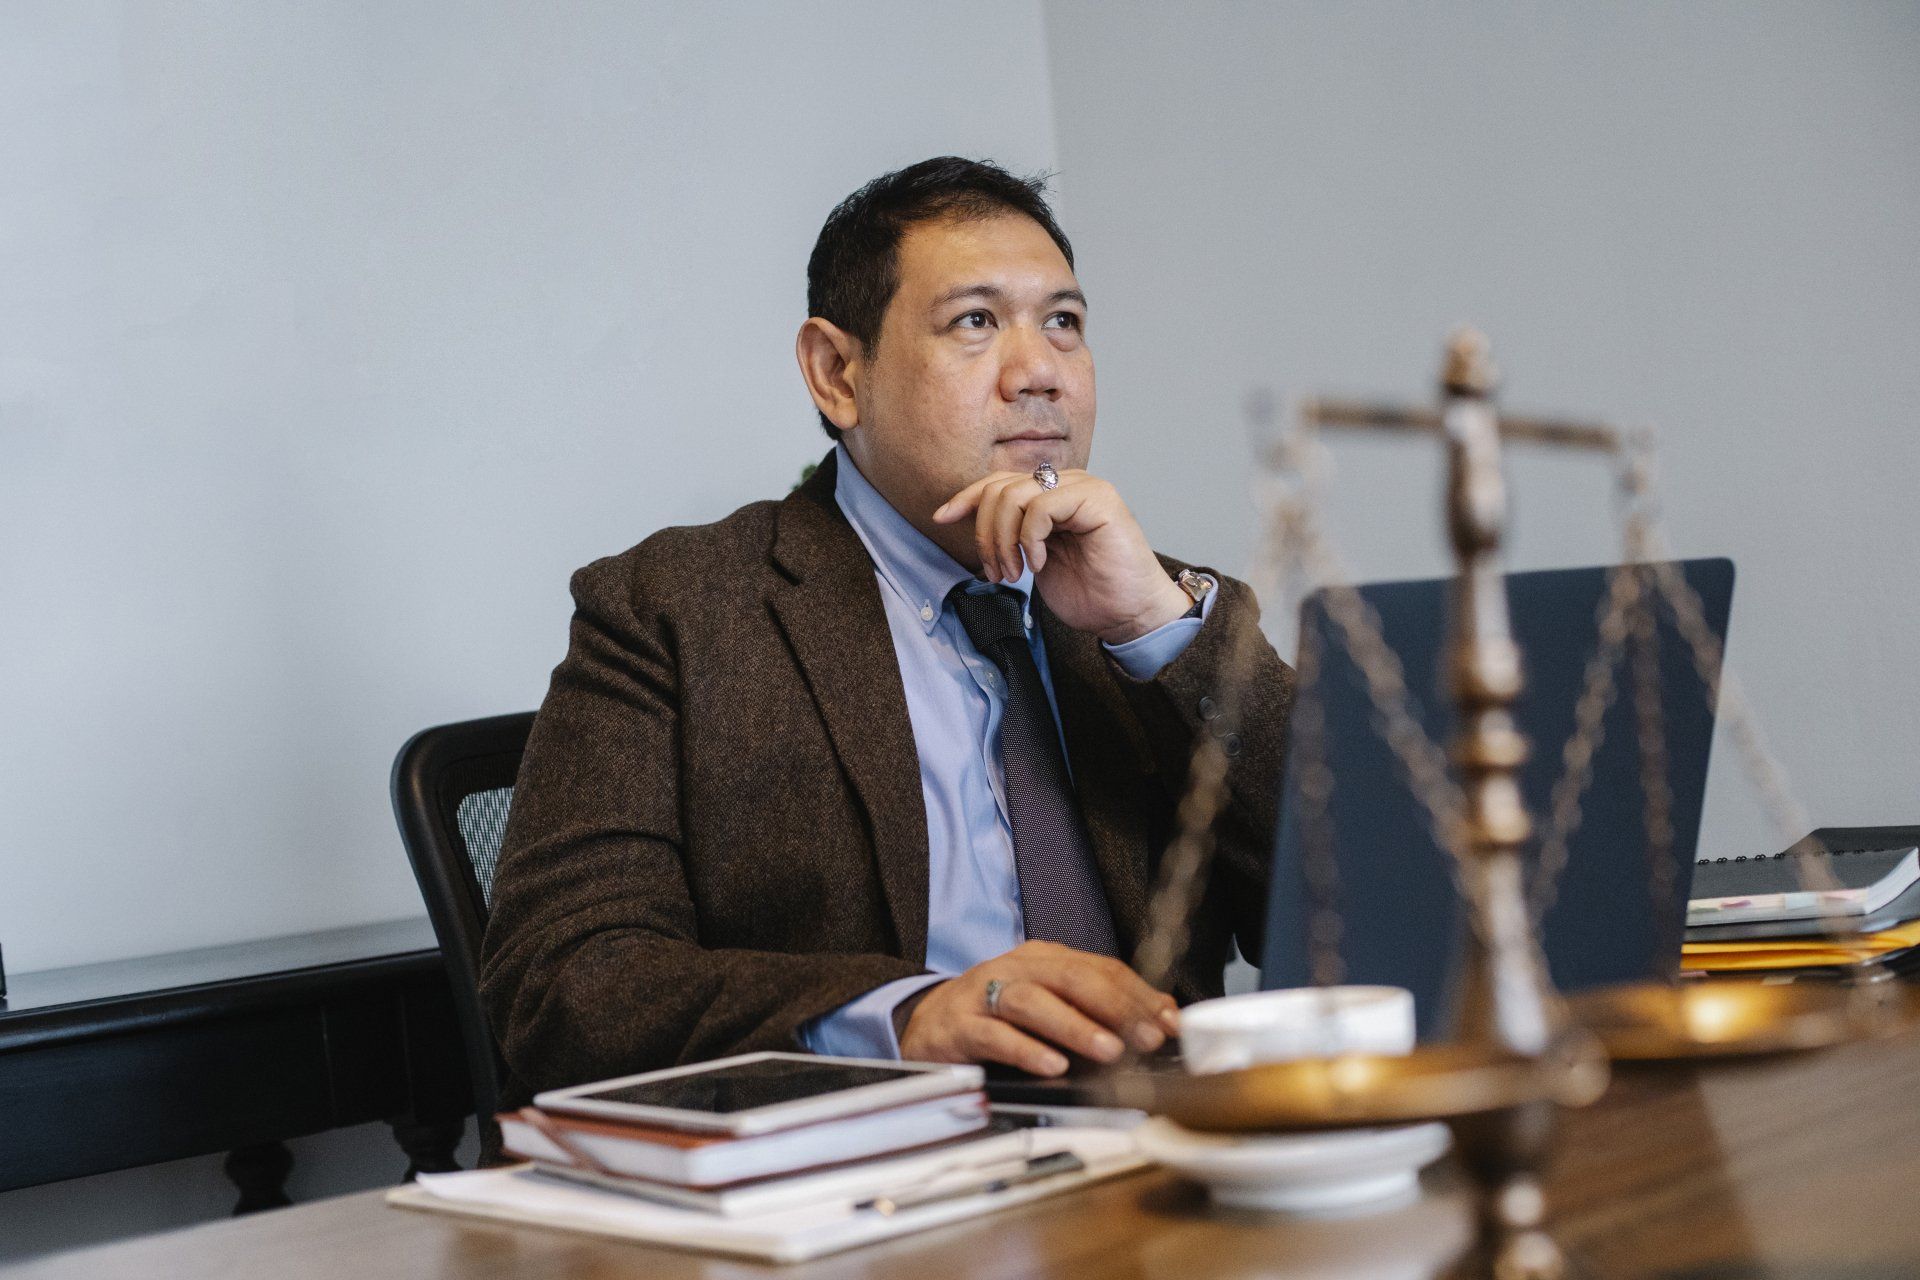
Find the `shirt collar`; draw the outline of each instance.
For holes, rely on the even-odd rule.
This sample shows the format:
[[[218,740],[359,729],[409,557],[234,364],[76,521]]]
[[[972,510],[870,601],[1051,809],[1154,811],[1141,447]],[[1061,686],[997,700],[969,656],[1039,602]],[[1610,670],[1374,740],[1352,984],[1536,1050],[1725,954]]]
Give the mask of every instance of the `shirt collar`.
[[[925,632],[932,633],[945,607],[946,596],[957,583],[977,581],[975,576],[905,519],[858,469],[843,443],[836,446],[836,501],[870,555],[883,582],[913,609]],[[1034,574],[1025,564],[1019,579],[1008,585],[1030,601]],[[1029,601],[1028,626],[1032,627]]]

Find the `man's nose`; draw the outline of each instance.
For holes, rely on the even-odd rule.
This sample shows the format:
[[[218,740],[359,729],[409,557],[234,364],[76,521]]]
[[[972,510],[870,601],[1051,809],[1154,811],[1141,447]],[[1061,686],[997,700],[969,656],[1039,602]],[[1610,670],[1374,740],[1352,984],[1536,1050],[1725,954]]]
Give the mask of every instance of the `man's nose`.
[[[1002,343],[1004,353],[999,392],[1009,403],[1016,403],[1024,396],[1038,396],[1051,402],[1057,400],[1062,392],[1059,374],[1058,353],[1041,330],[1031,325],[1013,325],[1003,330]]]

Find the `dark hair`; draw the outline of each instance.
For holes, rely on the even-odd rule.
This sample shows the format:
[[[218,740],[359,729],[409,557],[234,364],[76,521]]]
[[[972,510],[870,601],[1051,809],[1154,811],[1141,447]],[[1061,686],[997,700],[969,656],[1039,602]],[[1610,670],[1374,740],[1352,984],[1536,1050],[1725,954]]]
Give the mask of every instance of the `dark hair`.
[[[917,224],[944,219],[982,219],[1013,212],[1030,218],[1046,231],[1072,267],[1074,254],[1043,195],[1047,176],[1020,179],[994,163],[949,156],[932,158],[876,178],[843,200],[827,217],[808,262],[808,315],[825,319],[860,340],[864,354],[873,355],[886,309],[898,287],[898,247],[906,230]],[[828,435],[838,441],[842,432],[822,413],[819,418]]]

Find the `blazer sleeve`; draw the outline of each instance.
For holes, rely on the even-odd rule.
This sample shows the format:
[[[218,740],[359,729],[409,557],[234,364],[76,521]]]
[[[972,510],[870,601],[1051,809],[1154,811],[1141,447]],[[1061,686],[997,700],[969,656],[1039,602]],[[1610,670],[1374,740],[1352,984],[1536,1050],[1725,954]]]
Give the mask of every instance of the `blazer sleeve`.
[[[1227,801],[1216,827],[1216,843],[1204,909],[1230,918],[1242,954],[1255,964],[1260,963],[1268,900],[1267,888],[1278,819],[1281,784],[1295,675],[1260,632],[1258,603],[1247,584],[1206,568],[1219,584],[1219,598],[1203,626],[1184,650],[1147,680],[1133,679],[1115,664],[1116,676],[1144,733],[1145,744],[1160,775],[1184,791],[1196,738],[1203,733],[1214,735],[1229,757]],[[1229,688],[1237,690],[1238,708],[1229,717]],[[1187,566],[1162,556],[1171,573]]]
[[[537,1090],[754,1050],[801,1050],[800,1026],[872,988],[925,970],[894,956],[850,954],[802,955],[705,947],[682,863],[678,691],[673,630],[665,614],[647,603],[627,556],[597,562],[574,574],[570,646],[536,718],[517,780],[482,955],[481,996],[507,1064],[521,1085]]]

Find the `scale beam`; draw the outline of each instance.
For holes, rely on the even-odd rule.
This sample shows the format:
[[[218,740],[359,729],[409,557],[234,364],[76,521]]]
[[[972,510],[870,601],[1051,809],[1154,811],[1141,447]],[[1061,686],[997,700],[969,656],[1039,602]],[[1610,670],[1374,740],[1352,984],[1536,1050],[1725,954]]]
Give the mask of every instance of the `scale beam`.
[[[1318,427],[1438,434],[1444,430],[1442,413],[1429,407],[1332,398],[1316,398],[1303,401],[1298,408],[1299,421]],[[1622,429],[1605,423],[1572,419],[1502,415],[1497,423],[1501,440],[1605,453],[1621,452],[1627,435]]]

